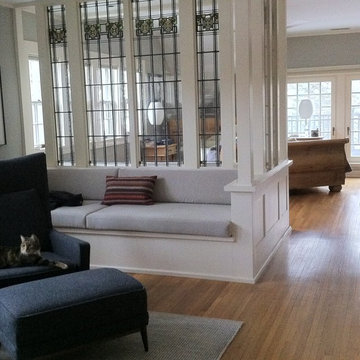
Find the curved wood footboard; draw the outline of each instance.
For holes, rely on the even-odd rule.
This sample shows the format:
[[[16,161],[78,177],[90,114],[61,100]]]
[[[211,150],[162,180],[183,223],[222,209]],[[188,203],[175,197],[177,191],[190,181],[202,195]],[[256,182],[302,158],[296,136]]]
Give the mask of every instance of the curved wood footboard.
[[[288,142],[288,158],[293,161],[293,165],[289,169],[289,189],[297,189],[321,186],[329,186],[330,191],[335,192],[341,191],[342,186],[345,182],[346,173],[352,170],[347,160],[344,145],[349,142],[349,138],[343,139],[320,140],[298,141]]]

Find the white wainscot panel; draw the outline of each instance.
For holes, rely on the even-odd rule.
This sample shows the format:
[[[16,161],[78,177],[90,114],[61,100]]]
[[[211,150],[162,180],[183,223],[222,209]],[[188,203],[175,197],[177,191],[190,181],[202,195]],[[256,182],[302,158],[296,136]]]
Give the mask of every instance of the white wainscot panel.
[[[264,196],[265,196],[265,231],[267,234],[278,221],[279,219],[279,187],[278,182],[276,182],[267,187],[267,190]]]

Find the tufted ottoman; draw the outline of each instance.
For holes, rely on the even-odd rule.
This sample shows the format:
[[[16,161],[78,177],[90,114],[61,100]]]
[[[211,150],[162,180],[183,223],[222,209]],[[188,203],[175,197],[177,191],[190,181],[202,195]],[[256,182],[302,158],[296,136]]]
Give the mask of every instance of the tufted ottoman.
[[[148,347],[147,342],[146,327],[148,323],[147,300],[146,291],[142,284],[132,277],[118,270],[109,268],[94,269],[31,282],[0,289],[0,342],[14,359],[30,359],[37,356],[44,355],[107,337],[140,331],[146,352]]]

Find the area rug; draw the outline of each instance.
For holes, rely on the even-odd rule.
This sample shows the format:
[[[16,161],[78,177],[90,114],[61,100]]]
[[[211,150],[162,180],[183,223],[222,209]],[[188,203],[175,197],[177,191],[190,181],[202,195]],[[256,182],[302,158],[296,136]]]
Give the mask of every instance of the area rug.
[[[98,342],[54,355],[41,358],[43,360],[148,360],[219,360],[237,333],[242,326],[242,322],[238,321],[179,315],[165,313],[151,312],[148,329],[149,349],[147,353],[144,350],[141,338],[140,333],[130,335],[102,342]],[[0,354],[0,359],[11,360],[2,348]]]

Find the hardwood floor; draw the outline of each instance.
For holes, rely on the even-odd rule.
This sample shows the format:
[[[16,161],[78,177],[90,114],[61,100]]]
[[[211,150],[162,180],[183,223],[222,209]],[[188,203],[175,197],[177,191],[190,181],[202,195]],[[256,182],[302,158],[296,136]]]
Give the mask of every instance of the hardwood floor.
[[[290,197],[290,221],[293,231],[289,240],[283,243],[262,277],[255,285],[162,276],[135,275],[147,287],[150,310],[202,316],[224,318],[244,321],[244,325],[224,355],[223,360],[237,359],[256,360],[333,360],[360,360],[360,179],[348,179],[341,193],[329,193],[327,187],[293,193]]]

